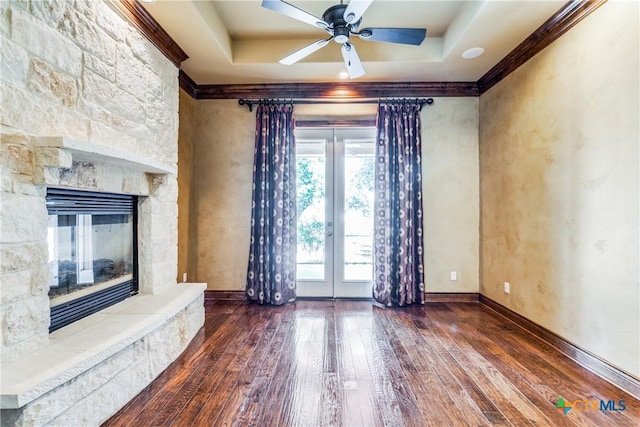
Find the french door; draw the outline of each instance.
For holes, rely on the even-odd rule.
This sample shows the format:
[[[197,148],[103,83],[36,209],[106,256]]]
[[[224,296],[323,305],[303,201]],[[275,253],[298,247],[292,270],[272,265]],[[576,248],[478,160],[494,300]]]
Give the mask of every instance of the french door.
[[[297,295],[303,297],[336,297],[369,298],[372,294],[373,197],[374,172],[375,128],[296,128],[297,226]]]

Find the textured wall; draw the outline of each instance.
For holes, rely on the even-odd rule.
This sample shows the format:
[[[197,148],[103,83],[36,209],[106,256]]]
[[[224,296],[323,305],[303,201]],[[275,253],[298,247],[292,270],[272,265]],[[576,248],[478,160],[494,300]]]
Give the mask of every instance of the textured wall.
[[[640,378],[639,209],[639,39],[637,2],[607,2],[573,29],[480,98],[481,215],[482,233],[481,293]],[[503,293],[503,281],[511,282],[511,294]]]
[[[251,210],[252,179],[255,124],[255,112],[249,113],[246,107],[240,107],[236,100],[207,100],[197,102],[196,109],[195,147],[194,156],[194,185],[193,194],[196,226],[194,232],[196,282],[207,282],[209,290],[244,290],[246,279],[249,248],[249,233]]]
[[[423,169],[425,260],[425,279],[427,292],[479,292],[479,198],[478,113],[479,104],[477,98],[437,98],[432,106],[424,107],[422,115]],[[451,271],[457,271],[457,281],[450,281]]]
[[[192,209],[193,205],[193,163],[195,120],[195,100],[180,89],[179,104],[178,159],[178,275],[178,281],[183,281],[183,273],[187,273],[187,281],[195,278],[195,273],[192,268],[193,262],[193,247],[192,228],[194,223],[192,219],[193,215]]]
[[[255,120],[255,114],[239,107],[236,100],[224,101],[209,100],[196,102],[196,118],[194,168],[194,189],[196,225],[193,236],[196,243],[196,281],[207,282],[210,290],[243,290],[245,286],[249,235]],[[431,292],[478,292],[478,125],[478,100],[474,98],[443,99],[423,110],[422,117],[423,123],[425,215],[425,233],[426,291]],[[305,105],[295,111],[298,119],[319,115],[311,106]],[[322,117],[333,117],[333,106],[324,105]],[[375,109],[375,105],[362,108],[362,115],[370,118]],[[458,281],[452,282],[449,278],[450,271],[458,271]]]

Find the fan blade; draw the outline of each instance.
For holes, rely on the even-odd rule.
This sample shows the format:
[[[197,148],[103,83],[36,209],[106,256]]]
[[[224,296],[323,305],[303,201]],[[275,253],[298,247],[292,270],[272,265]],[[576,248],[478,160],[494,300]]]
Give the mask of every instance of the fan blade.
[[[262,7],[266,8],[278,13],[323,29],[327,29],[328,24],[321,19],[284,1],[278,0],[263,0]]]
[[[351,0],[348,5],[343,15],[344,20],[348,23],[355,23],[359,21],[364,13],[366,11],[373,1],[374,0]]]
[[[396,43],[414,45],[420,45],[426,37],[426,29],[414,28],[366,28],[355,34],[357,34],[362,40],[381,42]]]
[[[344,43],[341,49],[344,61],[348,72],[351,79],[354,79],[363,76],[365,73],[362,63],[358,55],[354,46],[350,43]]]
[[[310,55],[321,48],[327,45],[329,41],[333,39],[333,37],[326,39],[322,39],[315,42],[301,49],[296,51],[289,55],[283,58],[279,62],[282,64],[287,65],[291,65],[306,57]]]

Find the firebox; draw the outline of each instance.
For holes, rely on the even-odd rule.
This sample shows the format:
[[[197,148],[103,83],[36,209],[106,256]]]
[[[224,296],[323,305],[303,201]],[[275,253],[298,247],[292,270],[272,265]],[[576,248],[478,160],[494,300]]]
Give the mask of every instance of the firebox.
[[[48,211],[48,238],[49,294],[51,310],[50,332],[104,309],[137,293],[138,289],[137,262],[137,196],[50,188],[47,191],[46,203]]]

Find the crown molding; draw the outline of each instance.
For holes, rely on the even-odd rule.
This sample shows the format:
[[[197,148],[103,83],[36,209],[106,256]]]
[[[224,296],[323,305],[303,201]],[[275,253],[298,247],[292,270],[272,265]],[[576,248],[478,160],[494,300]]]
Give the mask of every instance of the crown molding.
[[[197,100],[198,86],[183,70],[179,70],[179,86],[189,95],[193,98]]]
[[[292,83],[220,85],[198,85],[196,99],[212,99],[253,98],[257,99],[274,98],[337,99],[343,100],[369,98],[420,97],[440,96],[447,97],[458,97],[479,96],[476,82],[367,82],[349,83],[341,82],[339,83]]]
[[[133,25],[177,67],[180,68],[182,62],[188,59],[188,55],[180,47],[137,0],[111,0],[111,2]]]
[[[480,96],[487,91],[556,40],[608,0],[572,0],[567,3],[555,14],[544,23],[533,33],[477,81]]]

